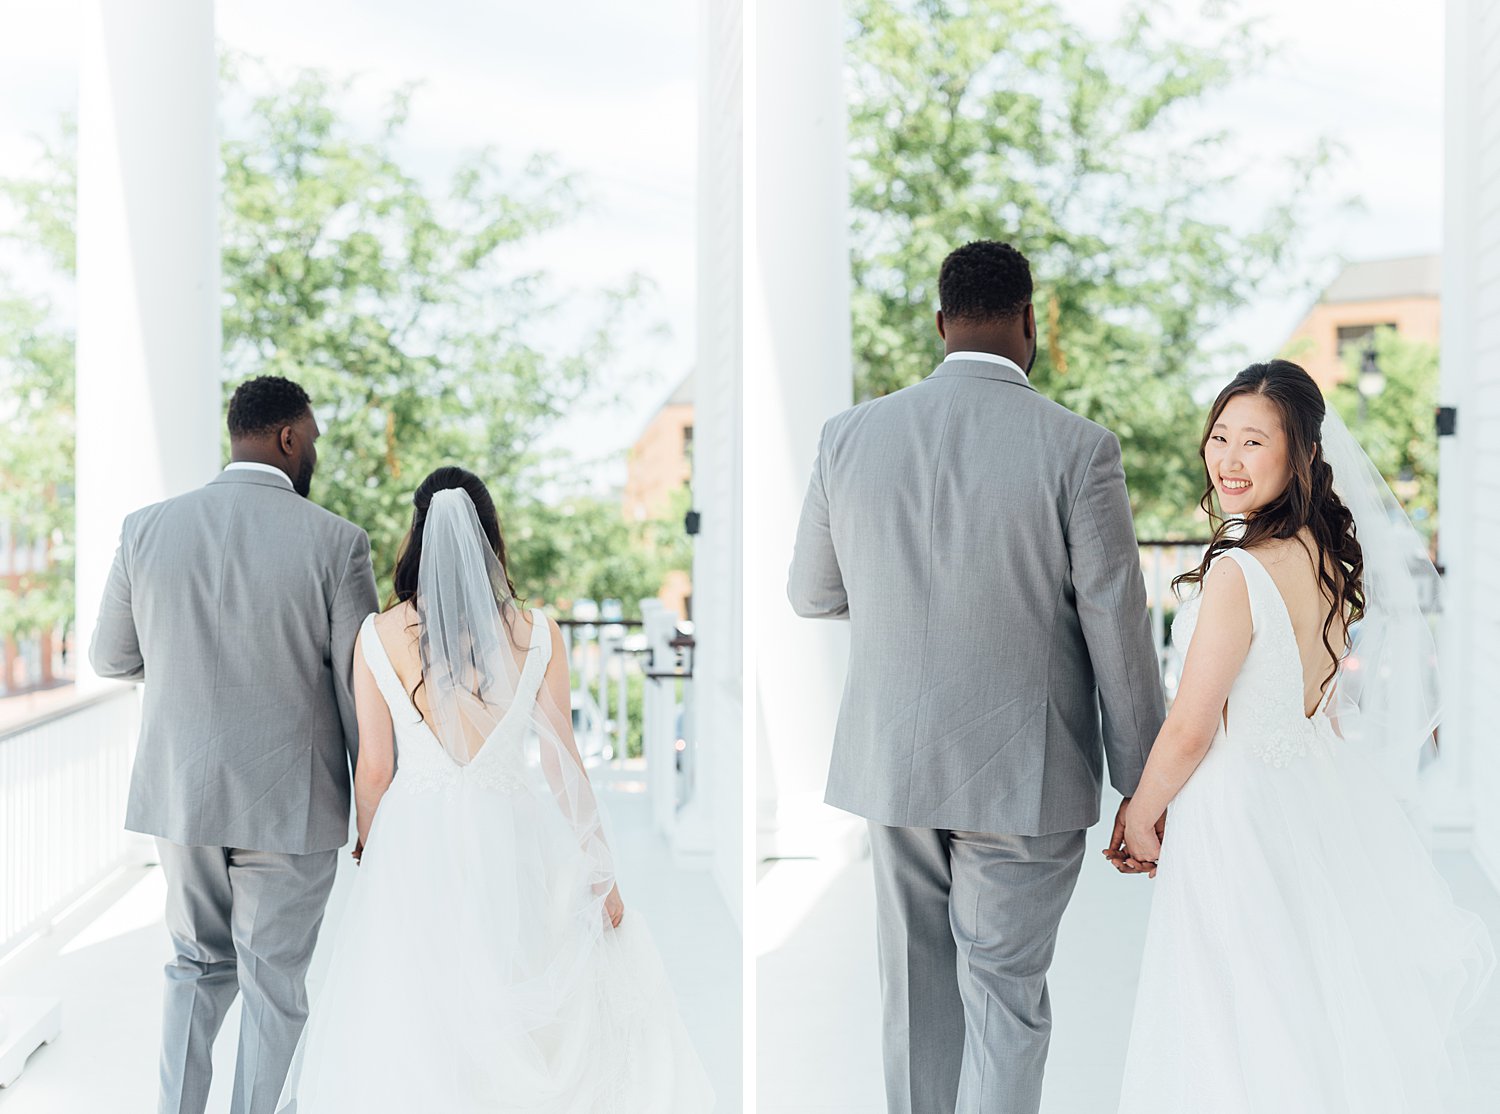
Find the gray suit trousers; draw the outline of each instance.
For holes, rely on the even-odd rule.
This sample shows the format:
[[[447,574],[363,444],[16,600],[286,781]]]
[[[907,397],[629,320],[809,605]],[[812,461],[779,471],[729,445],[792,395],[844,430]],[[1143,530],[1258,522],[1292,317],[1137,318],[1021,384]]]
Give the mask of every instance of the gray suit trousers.
[[[889,1114],[1038,1114],[1052,1018],[1046,976],[1053,956],[1059,923],[1076,884],[1087,834],[1081,830],[1041,836],[996,835],[937,829],[891,827],[869,824],[876,887],[877,931],[883,996],[885,1080]]]
[[[237,1063],[230,1114],[273,1114],[308,1012],[305,978],[336,871],[337,851],[291,854],[220,847],[189,846],[156,840],[168,887],[166,919],[176,954],[166,968],[159,1114],[203,1114],[210,1091],[213,1043],[237,991],[243,994]]]

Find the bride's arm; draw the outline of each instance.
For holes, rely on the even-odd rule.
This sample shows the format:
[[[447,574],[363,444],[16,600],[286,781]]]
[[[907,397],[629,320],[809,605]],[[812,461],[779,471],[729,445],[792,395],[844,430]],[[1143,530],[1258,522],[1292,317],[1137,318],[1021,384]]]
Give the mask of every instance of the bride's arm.
[[[364,656],[361,634],[356,640],[354,650],[353,683],[359,738],[359,747],[354,779],[358,843],[354,854],[358,858],[368,837],[378,805],[392,780],[394,772],[394,751],[393,728],[390,712]]]
[[[1161,851],[1155,825],[1206,754],[1216,734],[1230,690],[1248,654],[1252,632],[1252,620],[1244,572],[1234,560],[1217,560],[1204,580],[1200,610],[1173,705],[1155,741],[1146,766],[1126,814],[1125,841],[1128,852],[1137,863],[1155,863]]]
[[[571,682],[567,649],[559,626],[548,618],[551,653],[537,701],[542,717],[561,745],[562,753],[547,745],[540,746],[539,761],[555,799],[580,838],[581,847],[590,858],[607,857],[607,846],[591,784],[572,730],[571,703]],[[603,911],[617,928],[625,912],[617,886],[610,877]],[[604,892],[604,883],[598,883],[595,893]]]
[[[548,621],[551,650],[538,702],[544,718],[562,745],[567,756],[586,780],[586,770],[573,733],[571,714],[571,682],[567,649],[559,626],[549,617]],[[543,764],[554,790],[560,790],[561,771],[544,757]]]

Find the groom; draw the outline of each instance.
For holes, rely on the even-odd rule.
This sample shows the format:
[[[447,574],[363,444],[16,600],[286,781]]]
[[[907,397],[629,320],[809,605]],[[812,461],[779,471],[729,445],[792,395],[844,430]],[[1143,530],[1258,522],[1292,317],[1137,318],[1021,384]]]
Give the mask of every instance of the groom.
[[[790,568],[789,597],[799,615],[851,622],[849,673],[835,738],[826,801],[868,819],[877,898],[887,1102],[894,1114],[1036,1114],[1052,1022],[1046,980],[1061,917],[1077,880],[1087,830],[1098,818],[1104,757],[1115,789],[1131,796],[1165,714],[1118,442],[1112,433],[1039,395],[1027,382],[1038,344],[1026,258],[1007,244],[975,241],[952,252],[940,268],[937,325],[948,355],[924,381],[832,417],[823,428]]]
[[[231,1114],[273,1114],[307,1011],[304,979],[348,828],[349,780],[357,743],[352,684],[353,647],[358,628],[377,603],[366,532],[308,501],[319,431],[305,391],[285,378],[260,377],[238,387],[228,409],[232,463],[207,486],[127,516],[90,649],[90,662],[101,677],[147,681],[126,828],[155,836],[168,889],[166,919],[176,955],[166,968],[159,1111],[164,1114],[201,1114],[209,1096],[214,1038],[237,992],[244,994]]]

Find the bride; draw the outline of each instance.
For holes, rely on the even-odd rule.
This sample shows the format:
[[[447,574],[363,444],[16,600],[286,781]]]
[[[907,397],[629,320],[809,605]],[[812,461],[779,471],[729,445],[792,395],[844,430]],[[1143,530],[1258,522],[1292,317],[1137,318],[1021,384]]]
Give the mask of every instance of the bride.
[[[626,917],[595,800],[572,734],[568,663],[560,630],[538,609],[521,608],[505,568],[505,551],[493,502],[479,478],[454,466],[434,471],[415,492],[413,520],[395,572],[395,606],[366,620],[355,648],[355,689],[360,745],[355,777],[360,868],[334,945],[332,962],[278,1108],[292,1114],[462,1114],[501,1111],[534,1114],[702,1114],[713,1107],[711,1091],[675,1008],[659,956],[638,917]]]
[[[1188,648],[1178,694],[1108,855],[1120,870],[1157,876],[1120,1107],[1121,1114],[1433,1114],[1457,1110],[1462,1080],[1456,1057],[1460,1016],[1476,1000],[1494,961],[1479,919],[1457,908],[1401,804],[1413,792],[1418,755],[1437,723],[1435,647],[1420,605],[1419,581],[1435,589],[1437,577],[1396,500],[1303,369],[1279,360],[1246,368],[1216,398],[1200,446],[1209,484],[1202,506],[1220,523],[1201,566],[1177,580],[1198,589],[1179,609],[1172,641]]]

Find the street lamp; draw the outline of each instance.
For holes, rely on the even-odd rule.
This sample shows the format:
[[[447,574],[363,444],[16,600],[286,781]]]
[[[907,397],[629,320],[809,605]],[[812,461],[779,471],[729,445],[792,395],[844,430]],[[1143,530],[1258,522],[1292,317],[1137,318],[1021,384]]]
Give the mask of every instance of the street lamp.
[[[1357,383],[1357,387],[1360,398],[1359,411],[1359,420],[1362,425],[1366,419],[1368,411],[1368,400],[1379,395],[1385,388],[1385,377],[1381,371],[1375,346],[1375,339],[1373,331],[1362,357]]]

